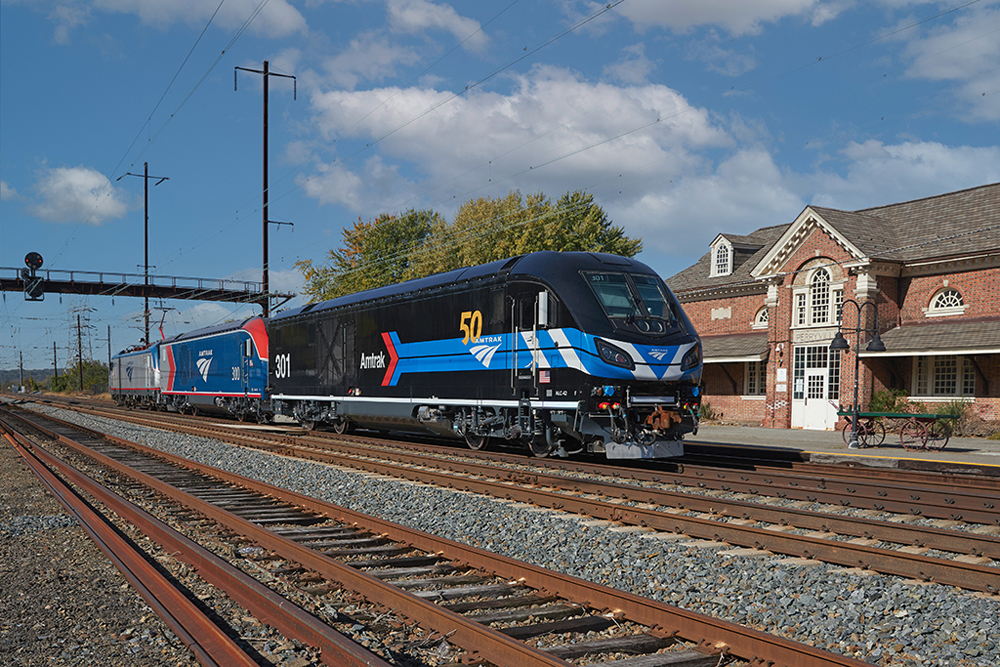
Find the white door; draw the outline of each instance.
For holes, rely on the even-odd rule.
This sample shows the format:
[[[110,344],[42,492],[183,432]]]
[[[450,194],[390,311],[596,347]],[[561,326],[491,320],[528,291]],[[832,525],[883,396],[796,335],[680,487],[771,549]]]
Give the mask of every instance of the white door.
[[[839,354],[829,354],[828,346],[795,347],[793,370],[792,427],[814,430],[834,430],[837,420],[837,405],[839,397]]]

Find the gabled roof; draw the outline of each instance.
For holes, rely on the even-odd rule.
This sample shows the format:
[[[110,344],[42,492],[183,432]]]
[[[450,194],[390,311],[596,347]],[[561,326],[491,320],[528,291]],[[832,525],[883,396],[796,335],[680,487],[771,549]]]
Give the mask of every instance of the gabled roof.
[[[730,275],[709,277],[712,258],[710,252],[701,257],[698,263],[665,280],[674,293],[695,288],[723,287],[729,285],[750,284],[754,282],[749,273],[750,269],[756,265],[776,239],[790,226],[785,224],[771,227],[765,227],[745,236],[725,235],[727,239],[740,238],[747,245],[758,245],[757,251],[747,251],[747,255],[734,247],[734,270]]]
[[[727,240],[746,239],[748,244],[764,241],[765,245],[758,250],[729,276],[710,277],[711,255],[707,254],[696,264],[666,280],[675,292],[682,293],[687,290],[707,290],[754,281],[756,277],[780,271],[782,262],[796,250],[814,226],[821,228],[858,260],[872,260],[901,263],[942,259],[986,252],[1000,249],[1000,183],[986,185],[916,200],[855,211],[848,211],[808,205],[791,224],[762,228],[746,236],[722,234]]]
[[[1000,248],[1000,183],[983,186],[922,199],[858,211],[857,213],[884,220],[887,228],[897,230],[896,247],[877,258],[904,262],[947,257],[981,252]]]

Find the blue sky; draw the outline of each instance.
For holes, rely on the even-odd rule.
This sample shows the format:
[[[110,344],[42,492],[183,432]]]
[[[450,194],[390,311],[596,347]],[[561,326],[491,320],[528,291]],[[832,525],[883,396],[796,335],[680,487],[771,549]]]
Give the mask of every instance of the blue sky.
[[[850,210],[919,198],[1000,180],[1000,0],[933,2],[898,0],[760,0],[756,2],[633,0],[608,5],[583,1],[438,2],[419,0],[0,0],[0,267],[21,267],[27,251],[41,252],[49,269],[143,273],[143,181],[126,173],[169,177],[150,191],[150,262],[156,275],[260,280],[262,77],[241,71],[234,91],[234,67],[263,68],[297,77],[294,97],[291,79],[270,78],[270,219],[295,223],[270,229],[271,288],[293,292],[302,284],[295,260],[321,260],[346,224],[412,208],[433,208],[450,219],[459,204],[475,197],[542,191],[554,199],[570,190],[586,189],[626,232],[645,241],[641,259],[667,277],[695,262],[718,232],[747,233],[759,227],[790,222],[809,203]],[[63,368],[77,311],[89,316],[92,354],[106,359],[108,325],[115,351],[141,340],[141,299],[46,295],[44,303],[26,303],[19,293],[6,293],[0,308],[0,368],[15,368],[21,351],[27,367],[51,367],[53,340]],[[169,300],[152,317],[167,335],[253,313],[253,308]]]

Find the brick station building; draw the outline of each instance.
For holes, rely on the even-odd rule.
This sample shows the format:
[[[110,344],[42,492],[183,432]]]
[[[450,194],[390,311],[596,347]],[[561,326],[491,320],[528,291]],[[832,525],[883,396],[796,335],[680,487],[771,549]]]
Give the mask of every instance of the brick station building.
[[[793,222],[759,229],[748,235],[719,233],[699,262],[667,280],[701,335],[705,355],[704,394],[713,411],[725,420],[776,428],[833,429],[838,425],[837,407],[853,404],[856,361],[860,410],[865,410],[874,392],[886,389],[905,390],[913,402],[942,403],[959,399],[971,402],[973,411],[984,420],[1000,420],[1000,183],[852,212],[808,205]],[[851,346],[847,352],[830,352],[830,344],[839,329]],[[885,351],[866,351],[877,326]]]

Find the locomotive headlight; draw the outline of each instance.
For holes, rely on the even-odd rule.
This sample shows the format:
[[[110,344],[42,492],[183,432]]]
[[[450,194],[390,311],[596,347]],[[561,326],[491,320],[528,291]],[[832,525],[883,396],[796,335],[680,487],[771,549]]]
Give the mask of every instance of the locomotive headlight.
[[[701,361],[701,345],[699,341],[683,357],[681,367],[681,371],[685,371],[690,370],[698,366]]]
[[[600,339],[595,338],[595,342],[598,353],[602,360],[609,364],[629,369],[634,371],[635,366],[634,362],[630,355],[617,347]]]

